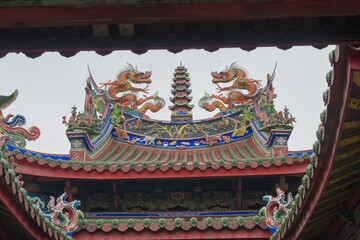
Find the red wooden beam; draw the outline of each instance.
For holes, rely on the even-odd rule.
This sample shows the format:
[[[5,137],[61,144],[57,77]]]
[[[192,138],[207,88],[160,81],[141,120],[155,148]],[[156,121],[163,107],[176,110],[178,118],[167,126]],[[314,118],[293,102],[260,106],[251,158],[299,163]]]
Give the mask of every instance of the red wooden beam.
[[[270,19],[306,17],[345,16],[356,15],[360,15],[360,2],[356,0],[340,1],[313,0],[293,1],[264,0],[260,1],[227,1],[195,3],[155,4],[114,5],[70,6],[37,6],[15,7],[0,7],[0,27],[33,27],[95,25],[104,24],[139,23],[158,23],[200,21],[229,20],[242,19]]]
[[[127,173],[120,171],[113,173],[107,170],[98,173],[95,169],[88,172],[82,169],[76,171],[70,168],[64,169],[57,167],[52,168],[46,165],[40,165],[36,162],[18,161],[18,166],[15,171],[16,173],[30,175],[54,178],[71,179],[103,179],[101,180],[110,179],[152,179],[156,178],[163,179],[170,178],[174,179],[189,178],[228,177],[253,176],[291,175],[304,174],[309,163],[307,159],[305,161],[292,163],[291,165],[285,164],[278,166],[273,165],[267,168],[262,166],[260,166],[254,169],[249,166],[241,170],[235,167],[228,170],[223,167],[216,170],[209,168],[203,171],[197,168],[190,171],[184,169],[177,171],[170,169],[164,172],[158,169],[153,172],[151,172],[146,169],[140,172],[136,172],[135,170],[131,170]]]

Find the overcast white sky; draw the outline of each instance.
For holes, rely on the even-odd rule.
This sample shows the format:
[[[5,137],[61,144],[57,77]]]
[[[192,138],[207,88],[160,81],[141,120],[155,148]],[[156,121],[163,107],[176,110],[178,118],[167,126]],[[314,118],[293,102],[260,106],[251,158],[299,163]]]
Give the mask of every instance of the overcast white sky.
[[[194,119],[200,119],[213,116],[216,112],[209,113],[198,106],[198,101],[203,95],[205,90],[210,93],[216,93],[215,85],[211,81],[210,71],[220,71],[235,61],[247,70],[250,78],[263,80],[266,85],[266,73],[272,73],[276,61],[278,65],[274,85],[276,94],[275,105],[278,111],[287,106],[296,118],[295,127],[289,142],[289,150],[301,150],[310,149],[315,140],[315,132],[320,122],[319,113],[325,108],[322,99],[322,94],[326,87],[325,75],[331,68],[328,59],[328,55],[334,46],[321,50],[310,47],[295,47],[285,51],[275,48],[259,48],[250,52],[243,51],[239,49],[221,49],[212,53],[201,50],[189,50],[174,54],[164,50],[152,50],[140,56],[127,51],[117,51],[104,57],[92,52],[82,52],[71,58],[66,58],[56,53],[46,53],[35,59],[31,59],[22,54],[9,54],[5,57],[0,59],[0,78],[2,89],[0,95],[9,95],[16,89],[20,90],[18,98],[13,104],[3,111],[4,115],[10,114],[23,114],[27,120],[26,127],[37,126],[41,129],[41,136],[37,141],[28,143],[27,148],[33,150],[50,153],[69,153],[70,145],[65,134],[66,127],[61,123],[63,115],[70,116],[71,107],[75,104],[79,110],[83,110],[85,93],[84,89],[88,75],[87,64],[89,64],[94,79],[99,83],[114,80],[117,72],[125,66],[127,62],[138,66],[139,71],[152,70],[152,83],[150,87],[150,95],[159,90],[159,95],[166,100],[165,108],[154,114],[148,113],[153,119],[170,120],[169,99],[173,73],[181,60],[190,73],[192,94],[194,107],[193,111]],[[144,87],[147,85],[137,85]],[[222,84],[226,86],[231,84]]]

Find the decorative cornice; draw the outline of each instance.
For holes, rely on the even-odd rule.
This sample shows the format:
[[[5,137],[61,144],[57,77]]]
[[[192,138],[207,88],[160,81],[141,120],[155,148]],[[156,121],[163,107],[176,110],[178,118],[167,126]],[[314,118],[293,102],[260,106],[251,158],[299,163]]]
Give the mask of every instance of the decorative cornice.
[[[264,217],[253,216],[244,217],[241,216],[237,217],[227,217],[217,218],[207,217],[202,219],[194,217],[189,219],[179,218],[162,218],[152,219],[148,218],[142,219],[87,219],[79,220],[79,227],[89,232],[94,232],[98,230],[101,230],[105,232],[116,231],[124,232],[129,230],[133,230],[139,232],[147,230],[155,232],[162,230],[171,231],[179,229],[187,231],[191,229],[200,229],[198,230],[214,229],[219,230],[224,228],[228,228],[232,230],[239,228],[245,228],[250,230],[257,226],[263,229],[267,228]]]
[[[206,159],[199,160],[193,156],[194,160],[190,162],[188,159],[190,154],[197,151],[186,151],[181,158],[180,154],[176,154],[174,159],[169,158],[161,160],[156,160],[156,158],[151,161],[145,160],[146,161],[128,162],[124,161],[118,162],[108,162],[99,160],[95,161],[68,161],[51,159],[50,156],[44,159],[39,155],[33,156],[28,152],[22,153],[17,149],[11,151],[7,151],[6,155],[11,158],[18,160],[19,165],[25,160],[30,163],[36,162],[40,165],[46,165],[52,168],[69,169],[76,171],[82,170],[87,172],[94,171],[100,172],[109,171],[114,173],[119,171],[125,173],[132,172],[130,171],[141,172],[146,171],[153,172],[160,171],[165,172],[170,170],[179,171],[192,171],[196,169],[203,171],[210,169],[216,170],[220,168],[224,168],[229,170],[235,168],[240,169],[250,168],[255,169],[261,167],[268,168],[272,166],[292,165],[297,162],[301,163],[310,158],[309,155],[306,151],[301,154],[292,154],[287,157],[269,157],[247,158],[239,158],[235,152],[239,150],[237,147],[235,151],[230,147],[228,148],[231,158],[227,156],[222,148],[217,151],[221,156],[221,158],[216,157],[215,151],[211,149],[210,154],[211,158],[207,158],[205,153]],[[179,153],[183,151],[180,149]],[[144,156],[149,155],[145,153]],[[201,154],[200,152],[195,155]]]

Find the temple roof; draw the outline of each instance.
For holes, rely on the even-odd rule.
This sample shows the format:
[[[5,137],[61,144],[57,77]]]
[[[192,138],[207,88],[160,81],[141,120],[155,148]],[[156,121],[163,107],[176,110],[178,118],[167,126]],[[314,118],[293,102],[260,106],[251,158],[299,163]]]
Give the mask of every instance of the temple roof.
[[[17,172],[25,174],[35,174],[37,168],[42,176],[53,176],[51,169],[64,171],[57,177],[86,178],[101,178],[105,179],[109,177],[114,179],[119,178],[146,178],[150,177],[152,173],[157,173],[158,177],[162,176],[161,172],[166,176],[174,178],[189,175],[205,176],[256,175],[267,175],[297,173],[303,173],[308,163],[308,158],[312,151],[294,152],[290,152],[287,157],[270,157],[260,150],[251,138],[239,144],[235,143],[222,147],[214,147],[210,149],[196,150],[189,151],[185,150],[180,151],[145,147],[112,141],[104,149],[87,161],[65,160],[58,159],[56,155],[46,157],[32,152],[10,147],[6,154],[8,157],[15,156],[19,165]],[[76,177],[69,170],[77,172]],[[177,172],[185,172],[180,175],[173,174]],[[110,172],[110,175],[104,173]],[[102,173],[98,176],[96,173]],[[139,175],[134,173],[142,173]]]
[[[321,125],[317,132],[318,141],[314,143],[314,153],[310,158],[310,164],[295,197],[295,203],[290,214],[286,216],[284,223],[271,239],[319,239],[323,238],[334,239],[349,239],[351,233],[345,220],[345,211],[354,212],[359,203],[360,162],[359,154],[360,144],[358,136],[359,129],[358,120],[360,115],[358,105],[360,93],[359,76],[358,70],[360,54],[358,49],[345,45],[338,48],[330,54],[330,60],[334,67],[326,77],[329,89],[324,92],[324,102],[327,107],[321,114]]]
[[[30,239],[32,238],[37,239],[41,237],[41,239],[64,239],[69,240],[73,239],[58,227],[51,224],[49,219],[45,218],[44,214],[39,210],[39,206],[35,203],[37,199],[33,199],[27,195],[27,191],[22,186],[21,178],[15,174],[13,170],[7,161],[0,159],[0,203],[0,217],[3,227],[7,228],[13,235],[9,236],[1,235],[3,237],[8,237],[8,239]]]
[[[103,90],[99,88],[91,75],[86,87],[85,108],[83,113],[73,109],[72,115],[67,122],[65,118],[63,122],[68,126],[67,135],[71,143],[70,155],[62,155],[39,153],[23,149],[17,145],[17,141],[8,143],[6,155],[10,157],[14,156],[19,164],[18,173],[36,174],[50,176],[53,168],[63,170],[61,177],[88,178],[99,178],[101,173],[103,178],[117,179],[125,177],[132,178],[148,178],[153,171],[165,177],[177,177],[175,172],[185,172],[178,177],[206,176],[247,175],[265,175],[290,173],[301,173],[305,171],[304,165],[312,151],[288,152],[287,143],[293,128],[292,123],[294,119],[286,108],[278,113],[275,109],[273,103],[273,90],[272,83],[275,73],[268,77],[267,85],[261,88],[254,84],[251,80],[245,79],[251,86],[257,86],[254,94],[248,96],[248,105],[230,105],[212,118],[185,122],[172,122],[149,119],[145,114],[146,108],[132,108],[123,102],[117,102],[117,96],[112,97],[111,88]],[[221,106],[226,107],[217,99],[211,99],[207,92],[198,105],[204,104]],[[153,106],[153,111],[157,111],[164,103],[158,95],[145,98],[151,100],[155,99],[157,103],[145,103],[144,106]],[[149,77],[137,70],[130,64],[124,73],[119,73],[129,76]],[[0,122],[2,127],[7,127],[10,122]],[[70,171],[79,171],[75,177]],[[86,172],[94,172],[94,169],[96,173],[86,175]],[[126,73],[133,70],[133,74]],[[102,113],[100,117],[96,112]],[[258,170],[253,173],[252,169]],[[136,174],[142,172],[141,176]]]

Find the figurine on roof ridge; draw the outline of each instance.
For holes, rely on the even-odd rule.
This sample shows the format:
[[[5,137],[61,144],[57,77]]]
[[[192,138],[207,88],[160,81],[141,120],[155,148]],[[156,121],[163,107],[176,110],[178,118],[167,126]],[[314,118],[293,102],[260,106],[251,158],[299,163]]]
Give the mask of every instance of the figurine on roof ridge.
[[[15,90],[11,95],[7,96],[0,96],[0,133],[1,137],[0,139],[1,145],[6,141],[10,141],[13,145],[22,148],[26,147],[26,140],[36,140],[40,135],[40,130],[35,126],[30,127],[28,131],[26,128],[20,127],[26,122],[25,117],[21,115],[17,115],[9,114],[4,118],[2,111],[17,99],[18,94],[18,90]]]
[[[266,223],[270,230],[274,233],[281,225],[281,224],[285,217],[288,213],[291,207],[293,202],[293,198],[291,193],[288,193],[286,200],[285,198],[285,194],[280,188],[276,188],[277,196],[275,197],[268,195],[263,196],[263,201],[267,201],[267,205],[260,210],[259,215],[265,215],[266,219]]]
[[[165,106],[165,102],[162,98],[158,96],[157,92],[151,96],[146,95],[149,91],[149,84],[144,88],[139,88],[133,87],[132,83],[136,84],[151,83],[151,72],[146,71],[145,73],[139,71],[130,64],[129,63],[125,70],[121,71],[118,75],[115,81],[108,80],[110,81],[103,83],[101,87],[105,87],[104,92],[104,98],[108,101],[122,107],[125,111],[126,110],[130,109],[137,112],[144,113],[148,110],[154,112],[158,111]],[[137,93],[141,93],[140,92],[144,93],[143,98],[138,98]],[[147,102],[147,101],[152,99],[153,103]],[[118,96],[119,93],[122,93],[122,96]]]
[[[206,93],[204,97],[200,99],[199,104],[200,107],[208,111],[213,111],[218,108],[220,111],[224,111],[235,110],[238,106],[249,105],[251,101],[257,97],[260,93],[259,89],[261,85],[260,82],[262,80],[255,80],[247,77],[245,71],[237,66],[236,61],[224,70],[220,72],[211,72],[212,78],[213,76],[212,82],[217,85],[217,88],[219,95],[214,94],[210,95]],[[227,83],[232,81],[232,86],[224,87],[224,88],[219,86],[219,83]],[[246,95],[239,90],[244,89],[248,91]],[[227,95],[222,95],[224,94],[220,92],[227,92]],[[213,99],[217,99],[216,101],[210,102]]]

